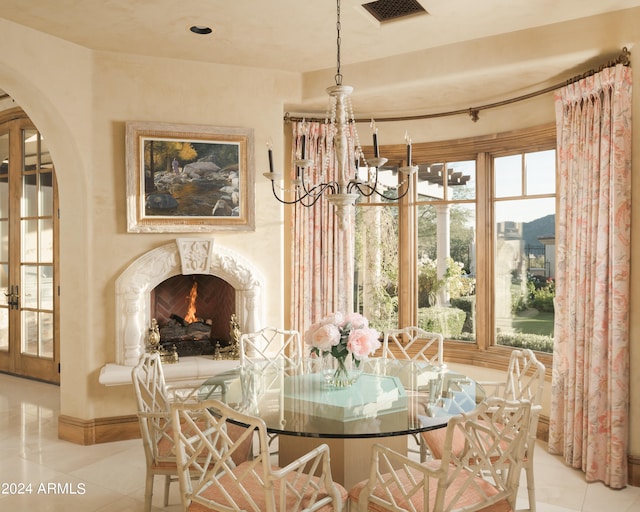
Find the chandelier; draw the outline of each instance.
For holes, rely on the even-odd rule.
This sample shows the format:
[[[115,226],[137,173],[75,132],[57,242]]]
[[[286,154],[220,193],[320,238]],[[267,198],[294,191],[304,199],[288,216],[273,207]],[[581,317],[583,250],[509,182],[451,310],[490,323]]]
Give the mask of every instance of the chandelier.
[[[374,158],[366,160],[361,147],[350,97],[353,87],[342,84],[340,45],[341,46],[340,0],[337,0],[337,68],[335,76],[335,85],[328,88],[329,102],[325,119],[327,152],[324,161],[317,163],[306,154],[306,138],[307,134],[304,119],[301,140],[301,149],[294,161],[297,170],[295,179],[290,180],[293,187],[290,199],[281,198],[276,187],[276,181],[281,180],[281,175],[274,172],[272,150],[270,142],[268,146],[269,165],[270,171],[262,174],[272,182],[272,190],[276,199],[283,204],[299,204],[305,207],[313,207],[320,198],[325,197],[334,207],[340,229],[344,229],[348,224],[357,200],[361,197],[376,195],[387,201],[397,201],[406,195],[409,189],[409,179],[402,180],[394,187],[396,194],[388,195],[390,187],[382,185],[379,181],[379,169],[387,162],[386,158],[380,157],[375,120],[371,120],[373,142]],[[412,166],[410,137],[406,133],[405,138],[407,149],[406,165],[399,169],[402,175],[409,176],[418,170],[418,166]],[[321,165],[320,181],[314,183],[309,176],[308,170],[315,165]],[[329,163],[334,159],[337,171],[336,179],[330,181],[326,179]],[[348,155],[352,147],[355,155]],[[363,169],[359,166],[361,159],[364,164]]]

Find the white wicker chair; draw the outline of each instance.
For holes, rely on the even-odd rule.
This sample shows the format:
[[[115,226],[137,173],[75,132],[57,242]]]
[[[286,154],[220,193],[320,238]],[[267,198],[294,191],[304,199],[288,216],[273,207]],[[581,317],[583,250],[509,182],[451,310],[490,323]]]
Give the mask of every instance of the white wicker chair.
[[[273,361],[283,360],[289,364],[296,364],[302,359],[302,345],[300,333],[295,330],[286,330],[273,327],[265,327],[262,329],[252,333],[245,333],[240,336],[240,363],[245,366],[256,362],[261,363]]]
[[[545,374],[545,366],[539,362],[532,351],[528,349],[512,350],[506,379],[502,381],[480,381],[488,396],[497,396],[509,400],[529,400],[532,405],[532,411],[530,417],[529,433],[526,443],[525,455],[522,466],[526,473],[529,507],[532,512],[536,511],[535,494],[534,467],[533,462],[538,421],[541,408],[541,403]],[[442,445],[444,434],[436,429],[421,434],[433,458],[438,459],[443,457]],[[454,442],[454,448],[458,445]]]
[[[440,368],[444,368],[443,355],[443,336],[438,333],[428,332],[416,326],[410,326],[399,329],[386,330],[384,334],[382,357],[388,359],[401,359],[429,365]],[[419,448],[408,447],[409,451],[419,454],[421,463],[426,461],[428,450],[424,440],[421,436],[414,434],[412,438]]]
[[[383,351],[383,358],[406,359],[416,362],[422,362],[437,367],[443,367],[443,334],[428,332],[416,326],[410,326],[400,329],[388,330],[384,332]]]
[[[145,488],[145,510],[150,512],[153,492],[154,476],[159,475],[165,475],[164,500],[164,506],[168,506],[168,499],[171,482],[177,481],[177,470],[170,419],[170,402],[167,392],[161,361],[159,355],[145,353],[141,358],[139,362],[132,370],[132,378],[136,395],[138,410],[138,416],[147,466]]]
[[[531,406],[528,401],[506,401],[500,398],[492,398],[481,403],[474,411],[452,417],[447,425],[442,459],[420,463],[379,444],[374,445],[370,478],[355,485],[349,492],[352,509],[361,511],[426,512],[475,511],[494,512],[514,509],[521,467],[530,418]],[[453,446],[457,439],[462,439],[461,448],[457,450]]]
[[[262,419],[240,413],[216,399],[195,404],[177,403],[172,405],[172,419],[174,427],[182,503],[185,511],[192,509],[201,510],[263,512],[341,511],[347,496],[346,489],[332,481],[328,446],[322,445],[282,468],[272,466],[269,457],[266,427]],[[257,434],[259,450],[253,459],[237,464],[232,455]],[[240,425],[244,432],[234,439],[227,433],[230,424]]]
[[[177,482],[177,468],[174,445],[174,436],[171,424],[170,404],[175,401],[182,402],[197,402],[197,387],[178,387],[171,389],[167,387],[159,354],[155,353],[145,353],[132,371],[132,379],[136,396],[139,422],[147,467],[145,485],[145,508],[147,512],[151,510],[154,481],[156,475],[165,475],[164,498],[163,505],[167,507],[171,482]],[[244,458],[248,457],[251,444],[246,444]]]
[[[273,327],[265,327],[261,330],[251,333],[245,333],[240,336],[240,358],[241,366],[248,367],[252,365],[260,365],[262,375],[266,380],[271,376],[278,378],[279,373],[266,371],[273,365],[285,365],[290,368],[296,368],[302,361],[303,351],[300,333],[296,330],[286,330]],[[262,382],[262,388],[273,390],[278,389],[275,382]],[[278,438],[277,434],[269,434],[269,446],[273,445]],[[278,449],[272,449],[270,454],[274,455],[278,453]]]

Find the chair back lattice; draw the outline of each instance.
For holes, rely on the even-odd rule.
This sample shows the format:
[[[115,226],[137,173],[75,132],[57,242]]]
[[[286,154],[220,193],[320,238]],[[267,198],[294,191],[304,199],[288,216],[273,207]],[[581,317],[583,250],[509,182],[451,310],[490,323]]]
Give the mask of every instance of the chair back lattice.
[[[301,464],[292,477],[283,479],[278,474],[278,468],[272,468],[269,458],[267,432],[263,420],[236,411],[217,399],[203,400],[200,404],[186,403],[172,403],[172,420],[176,434],[176,453],[183,506],[186,511],[191,504],[198,504],[210,510],[239,510],[255,512],[281,512],[313,511],[329,504],[336,496],[329,496],[323,490],[325,481],[311,476],[330,465],[327,457],[315,457],[309,466]],[[235,455],[256,435],[259,449],[252,459],[237,465],[234,461]],[[230,435],[229,426],[234,426],[235,434]],[[341,497],[336,498],[341,504]]]
[[[520,469],[524,454],[524,443],[527,435],[531,405],[528,401],[509,401],[495,397],[484,401],[473,411],[452,417],[448,423],[441,460],[421,464],[380,445],[374,446],[372,475],[358,498],[361,510],[377,510],[376,505],[388,510],[404,510],[412,512],[451,512],[457,510],[473,511],[483,509],[505,499],[515,511],[515,499],[518,491]],[[454,444],[462,445],[461,449],[454,449]]]
[[[138,415],[145,454],[149,463],[155,464],[165,461],[176,461],[173,452],[173,444],[174,440],[171,428],[169,399],[167,395],[165,379],[159,354],[155,353],[151,354],[145,353],[132,371],[132,377],[138,408]]]
[[[459,507],[453,504],[463,497],[466,492],[476,486],[479,479],[492,481],[494,489],[483,493],[482,497],[486,505],[506,498],[514,511],[519,481],[520,470],[523,459],[531,412],[531,403],[525,400],[515,401],[508,401],[497,398],[489,398],[475,412],[453,418],[449,423],[442,462],[443,467],[449,466],[453,468],[439,483],[435,506],[435,510],[448,511]],[[454,441],[458,444],[459,436],[464,436],[464,448],[458,454],[452,449]],[[456,491],[449,493],[449,487],[455,479],[459,479]]]
[[[283,361],[289,364],[296,364],[302,359],[302,350],[301,337],[299,332],[295,330],[285,330],[273,327],[266,327],[256,332],[242,334],[240,338],[240,357],[241,365],[245,366],[254,362],[272,362]]]
[[[537,360],[533,352],[529,349],[523,349],[521,350],[514,350],[511,355],[503,398],[510,400],[518,400],[525,399],[531,401],[532,404],[539,405],[541,401],[544,384],[545,372],[545,366]]]
[[[404,359],[428,364],[439,367],[443,367],[443,336],[438,333],[428,332],[416,326],[411,326],[400,329],[387,330],[384,334],[383,349],[383,358],[396,359]]]
[[[509,400],[526,400],[532,403],[528,436],[525,443],[525,456],[522,468],[526,472],[530,511],[535,512],[536,508],[535,497],[534,454],[539,416],[542,408],[541,404],[545,375],[545,366],[537,360],[534,353],[530,349],[512,350],[506,381],[502,383],[481,383],[485,390]]]

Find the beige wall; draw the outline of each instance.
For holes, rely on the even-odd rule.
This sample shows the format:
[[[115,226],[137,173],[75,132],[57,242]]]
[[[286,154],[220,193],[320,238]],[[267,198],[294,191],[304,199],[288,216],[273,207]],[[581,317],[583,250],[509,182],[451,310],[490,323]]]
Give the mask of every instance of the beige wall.
[[[265,144],[270,136],[274,141],[276,165],[284,163],[282,114],[288,104],[323,94],[325,86],[332,84],[332,73],[310,74],[304,77],[273,71],[94,52],[0,19],[0,87],[6,90],[29,115],[46,138],[57,169],[61,209],[61,412],[65,415],[85,419],[131,414],[134,410],[130,387],[105,388],[97,382],[100,367],[114,360],[114,279],[138,256],[179,236],[174,234],[130,234],[126,233],[124,123],[131,120],[247,127],[255,129],[256,197],[256,232],[213,232],[217,242],[253,260],[265,277],[265,322],[279,324],[286,323],[285,286],[286,279],[283,210],[272,198],[269,183],[260,175],[267,167]],[[572,55],[584,53],[586,59],[629,46],[632,52],[632,67],[640,70],[640,51],[634,53],[633,43],[640,40],[636,21],[640,15],[638,8],[630,13],[549,28],[502,36],[474,44],[440,48],[442,68],[419,71],[431,74],[433,80],[474,79],[459,73],[466,68],[481,74],[483,66],[506,66],[513,72],[526,72],[526,65],[546,58],[549,65],[564,70]],[[511,130],[553,121],[552,98],[548,95],[523,103],[481,113],[477,124],[466,116],[407,123],[384,123],[379,126],[382,143],[401,143],[407,129],[415,142],[464,137]],[[631,306],[631,455],[640,456],[640,349],[640,301],[635,296]],[[380,74],[356,67],[344,69],[345,81],[355,86],[354,105],[357,111],[357,94],[385,88],[387,81],[410,80],[416,61],[433,53],[412,56],[414,65],[387,65]],[[640,237],[633,237],[632,289],[640,289]],[[640,88],[635,89],[634,133],[640,133]],[[640,173],[640,137],[634,137],[634,175]],[[640,202],[636,201],[632,212],[634,230],[640,214]],[[640,180],[633,180],[634,197],[640,197]],[[348,81],[350,71],[357,73],[355,80]]]
[[[114,332],[115,328],[115,279],[137,256],[176,238],[179,234],[128,234],[126,228],[125,182],[126,178],[124,147],[125,121],[136,120],[253,128],[255,139],[255,190],[256,232],[211,232],[216,242],[253,261],[265,279],[263,321],[279,326],[284,323],[283,288],[283,211],[272,198],[270,183],[261,174],[268,169],[266,142],[271,136],[277,149],[283,146],[282,103],[299,89],[299,78],[292,74],[164,59],[147,59],[127,55],[92,52],[57,39],[0,20],[0,84],[30,116],[49,144],[57,171],[61,209],[61,414],[86,419],[130,414],[135,411],[130,388],[106,388],[97,382],[102,365],[115,360]],[[276,166],[283,159],[282,151],[275,151]]]

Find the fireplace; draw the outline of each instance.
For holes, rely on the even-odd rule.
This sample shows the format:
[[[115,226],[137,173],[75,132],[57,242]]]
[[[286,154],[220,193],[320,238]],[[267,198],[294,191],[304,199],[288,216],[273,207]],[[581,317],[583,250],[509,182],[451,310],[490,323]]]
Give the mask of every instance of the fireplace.
[[[253,332],[259,329],[263,323],[261,302],[262,276],[250,262],[229,249],[213,244],[213,239],[201,238],[178,238],[175,242],[154,249],[139,257],[116,279],[116,364],[127,366],[134,366],[146,349],[148,330],[154,317],[161,327],[172,314],[178,317],[186,316],[187,299],[195,281],[200,300],[196,299],[196,316],[206,325],[210,327],[209,337],[215,341],[230,341],[230,316],[235,313],[240,332]]]
[[[231,318],[235,311],[235,290],[229,283],[217,276],[204,274],[184,275],[180,274],[169,278],[156,286],[151,293],[151,313],[158,323],[161,347],[166,350],[172,350],[174,346],[180,357],[198,355],[213,355],[217,345],[221,348],[229,346],[232,342],[230,330]]]

